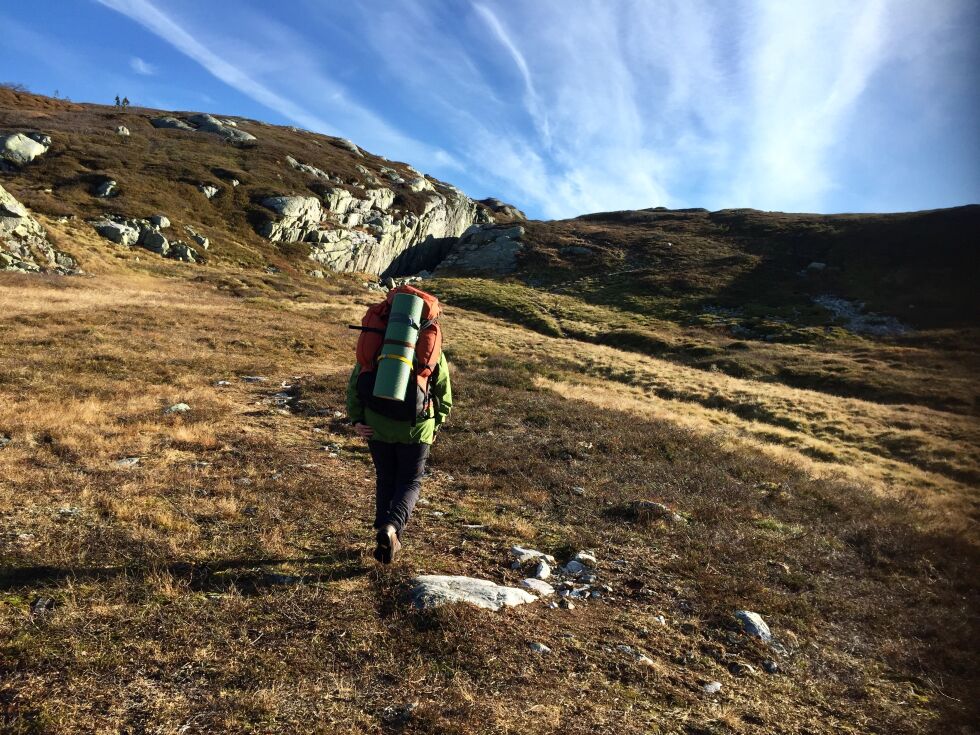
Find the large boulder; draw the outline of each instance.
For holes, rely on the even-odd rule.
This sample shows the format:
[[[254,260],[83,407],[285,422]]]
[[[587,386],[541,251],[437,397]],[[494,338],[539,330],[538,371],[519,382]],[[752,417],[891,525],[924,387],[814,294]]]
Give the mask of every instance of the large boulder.
[[[523,211],[496,198],[491,197],[478,201],[492,212],[493,212],[495,220],[499,222],[503,222],[519,220],[526,220],[527,218]]]
[[[416,578],[411,597],[415,606],[421,609],[427,609],[448,604],[463,603],[486,609],[497,611],[504,607],[513,606],[534,602],[537,597],[522,589],[498,585],[491,581],[461,576],[423,575]]]
[[[159,116],[150,120],[151,124],[156,128],[169,128],[190,131],[194,131],[195,128],[183,121],[171,116]]]
[[[196,126],[197,131],[212,133],[233,142],[246,142],[255,141],[256,137],[244,131],[228,125],[209,114],[203,113],[194,115],[188,118],[188,122]]]
[[[36,272],[47,271],[65,274],[80,273],[77,263],[71,256],[55,249],[47,239],[47,235],[42,226],[16,198],[0,186],[0,270],[26,272]]]
[[[50,137],[38,135],[44,140],[48,140],[47,144],[39,141],[22,133],[16,133],[0,137],[0,158],[16,165],[23,165],[46,153],[50,144]]]
[[[462,236],[439,266],[438,272],[450,271],[465,272],[487,272],[497,274],[509,273],[516,269],[518,253],[523,249],[522,239],[526,230],[520,225],[505,227],[490,225],[472,225]]]
[[[109,219],[105,219],[92,223],[99,235],[115,243],[123,245],[128,247],[137,244],[140,240],[140,232],[137,228],[125,223]]]

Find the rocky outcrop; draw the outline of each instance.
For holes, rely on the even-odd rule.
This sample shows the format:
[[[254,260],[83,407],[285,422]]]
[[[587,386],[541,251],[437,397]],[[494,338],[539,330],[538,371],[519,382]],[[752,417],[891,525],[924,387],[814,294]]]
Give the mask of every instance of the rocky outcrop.
[[[255,141],[255,136],[237,128],[237,124],[230,121],[222,121],[206,113],[191,115],[185,121],[172,116],[161,116],[150,119],[150,123],[157,128],[169,128],[190,131],[196,131],[214,134],[232,142],[241,143]]]
[[[30,272],[52,272],[66,274],[80,273],[77,262],[70,256],[55,249],[49,241],[43,228],[20,202],[0,185],[0,270],[5,271]]]
[[[206,113],[201,113],[187,118],[188,122],[195,126],[197,131],[215,134],[230,141],[238,143],[255,141],[257,137],[237,128],[237,125],[231,126]]]
[[[183,121],[171,116],[160,116],[150,120],[152,126],[156,128],[168,128],[189,131],[194,131],[195,128]]]
[[[167,258],[193,263],[199,262],[203,259],[195,248],[180,240],[170,240],[160,231],[170,226],[170,220],[162,215],[155,215],[148,219],[130,219],[113,216],[108,216],[91,222],[96,231],[103,237],[115,243],[128,247],[137,246]],[[198,235],[189,228],[185,227],[205,250],[208,246],[207,238]]]
[[[39,156],[46,153],[51,144],[51,137],[38,133],[31,134],[16,133],[0,137],[0,160],[19,166],[29,163]]]
[[[525,227],[518,225],[511,226],[489,225],[474,225],[466,230],[439,265],[437,273],[443,273],[448,271],[461,272],[489,272],[497,274],[511,272],[517,267],[517,256],[523,247],[522,239],[525,234]]]
[[[494,215],[496,222],[504,222],[520,220],[526,220],[527,218],[523,211],[496,198],[491,197],[479,201],[479,203],[488,208]]]
[[[386,186],[369,187],[356,195],[347,189],[338,186],[324,190],[322,199],[312,196],[283,196],[267,198],[260,203],[279,216],[260,226],[259,233],[274,242],[306,242],[310,244],[311,259],[331,269],[341,271],[360,271],[382,275],[408,273],[435,266],[455,240],[482,215],[483,210],[453,186],[439,185],[428,196],[419,214],[392,209],[396,196],[395,191]]]

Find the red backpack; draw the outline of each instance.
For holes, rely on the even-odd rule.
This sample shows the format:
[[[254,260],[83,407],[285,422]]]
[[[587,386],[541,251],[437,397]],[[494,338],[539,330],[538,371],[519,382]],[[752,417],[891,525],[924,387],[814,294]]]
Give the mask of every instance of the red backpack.
[[[414,421],[427,413],[432,403],[430,385],[437,369],[442,349],[442,334],[438,319],[442,311],[441,306],[437,297],[408,285],[402,285],[390,290],[385,300],[369,308],[362,319],[361,326],[349,326],[361,332],[356,345],[356,357],[361,369],[357,382],[357,391],[362,403],[378,413],[397,420]],[[419,333],[416,343],[413,373],[415,380],[410,382],[408,393],[402,401],[374,398],[373,393],[376,371],[393,300],[397,293],[408,293],[421,298],[424,302]]]

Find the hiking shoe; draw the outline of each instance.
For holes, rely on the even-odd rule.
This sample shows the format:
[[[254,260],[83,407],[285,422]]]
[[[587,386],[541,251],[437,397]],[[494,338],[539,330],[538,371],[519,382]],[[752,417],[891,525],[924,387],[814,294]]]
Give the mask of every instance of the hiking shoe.
[[[373,555],[376,560],[383,564],[390,564],[401,547],[396,528],[392,524],[388,524],[378,531],[376,539],[377,545]]]

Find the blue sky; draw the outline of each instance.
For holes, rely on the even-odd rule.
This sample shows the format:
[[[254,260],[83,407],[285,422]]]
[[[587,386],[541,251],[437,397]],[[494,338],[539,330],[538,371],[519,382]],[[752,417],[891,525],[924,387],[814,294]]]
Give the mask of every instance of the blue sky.
[[[972,0],[534,0],[286,0],[40,0],[29,7],[0,1],[0,80],[19,82],[42,94],[57,91],[77,101],[109,102],[118,93],[143,106],[241,115],[348,137],[365,148],[454,183],[474,197],[499,196],[537,217],[567,217],[587,212],[657,206],[743,207],[818,212],[913,210],[980,202],[980,4]]]

